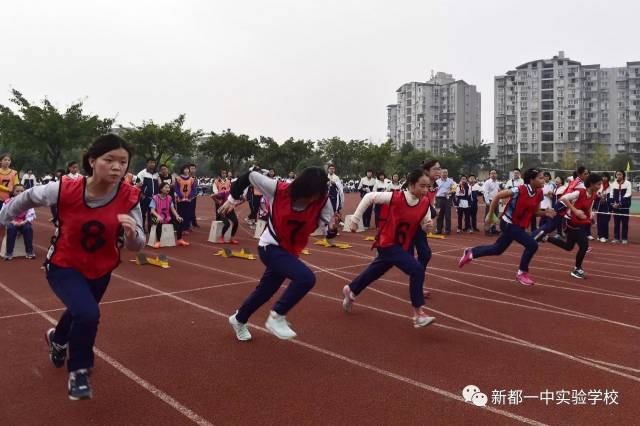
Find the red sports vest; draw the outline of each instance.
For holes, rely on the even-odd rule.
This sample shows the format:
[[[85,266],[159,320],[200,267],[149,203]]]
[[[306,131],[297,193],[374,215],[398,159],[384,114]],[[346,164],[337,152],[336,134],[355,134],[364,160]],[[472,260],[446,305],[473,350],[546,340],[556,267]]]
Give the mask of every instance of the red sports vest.
[[[575,191],[577,186],[582,183],[583,183],[582,179],[578,177],[576,177],[576,178],[569,182],[565,191],[566,194],[568,194]]]
[[[217,189],[219,192],[226,191],[230,191],[231,185],[231,183],[229,179],[223,179],[219,178],[215,180],[215,184]]]
[[[578,199],[575,201],[574,206],[575,208],[584,212],[587,218],[583,219],[579,219],[572,214],[570,209],[567,209],[566,217],[569,221],[569,225],[574,226],[589,225],[591,222],[591,214],[593,203],[596,197],[596,193],[592,193],[588,198],[586,189],[577,189],[579,193]]]
[[[422,197],[416,206],[410,206],[407,201],[403,190],[392,194],[391,201],[388,207],[388,215],[384,223],[378,233],[374,247],[379,247],[383,248],[398,244],[402,246],[404,250],[408,250],[411,242],[430,206],[428,197]]]
[[[177,176],[175,180],[179,187],[179,196],[176,201],[179,202],[187,201],[192,191],[194,180],[192,177],[185,179],[181,176]]]
[[[519,191],[515,206],[510,212],[509,210],[511,206],[513,196],[508,199],[507,206],[500,217],[502,217],[509,211],[511,222],[513,224],[525,229],[529,227],[532,218],[537,211],[540,203],[543,198],[543,192],[542,188],[537,189],[532,197],[529,193],[526,185],[519,185],[518,187]]]
[[[301,211],[295,211],[292,206],[292,201],[289,189],[290,184],[282,182],[278,182],[277,187],[272,204],[271,214],[269,222],[269,230],[281,247],[293,255],[298,256],[306,246],[309,239],[309,235],[315,231],[318,226],[318,220],[321,212],[328,199],[327,197],[314,201]]]
[[[120,184],[116,195],[113,200],[104,206],[96,208],[88,208],[84,197],[86,178],[76,180],[62,179],[60,183],[60,189],[57,206],[58,210],[58,227],[53,244],[54,251],[47,261],[54,265],[63,268],[73,268],[89,279],[97,279],[107,274],[117,267],[120,261],[119,246],[119,237],[122,228],[117,218],[117,214],[127,214],[135,207],[139,200],[140,192],[137,188],[124,184]]]

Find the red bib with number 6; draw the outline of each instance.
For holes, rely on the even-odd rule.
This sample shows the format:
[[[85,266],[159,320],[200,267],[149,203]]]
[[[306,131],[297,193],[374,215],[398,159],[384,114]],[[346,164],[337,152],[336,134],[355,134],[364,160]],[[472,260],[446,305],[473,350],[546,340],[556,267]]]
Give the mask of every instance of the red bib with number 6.
[[[327,201],[327,197],[311,202],[303,211],[297,211],[293,209],[292,201],[289,190],[289,183],[278,182],[277,187],[272,204],[271,214],[269,222],[269,230],[280,246],[287,251],[295,256],[299,256],[303,249],[307,246],[310,234],[314,232],[318,226],[318,220],[321,212]]]
[[[57,207],[58,211],[58,226],[53,242],[53,251],[48,260],[53,265],[64,268],[73,268],[89,279],[97,279],[107,274],[117,267],[120,261],[119,242],[121,231],[121,225],[117,218],[118,214],[128,214],[138,202],[140,195],[139,188],[120,183],[116,197],[103,207],[89,208],[84,197],[86,182],[86,178],[74,180],[61,180]]]
[[[430,206],[428,197],[422,197],[418,203],[414,206],[410,206],[407,202],[406,197],[403,191],[397,191],[392,194],[391,201],[388,207],[388,215],[377,236],[374,246],[382,248],[389,247],[397,244],[402,246],[404,250],[408,250],[412,240]]]

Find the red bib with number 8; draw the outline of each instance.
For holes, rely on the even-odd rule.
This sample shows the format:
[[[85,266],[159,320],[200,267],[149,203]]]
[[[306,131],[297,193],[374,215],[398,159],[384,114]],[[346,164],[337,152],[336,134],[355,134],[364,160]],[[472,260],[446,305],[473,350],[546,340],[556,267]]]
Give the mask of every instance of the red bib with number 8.
[[[406,250],[408,250],[412,240],[430,206],[428,197],[422,197],[418,203],[414,206],[410,206],[407,202],[406,197],[403,191],[397,191],[392,194],[391,201],[388,207],[388,215],[376,238],[374,246],[383,248],[392,246],[396,244],[401,245]]]
[[[327,197],[311,202],[303,211],[297,211],[293,209],[292,201],[289,190],[289,184],[278,181],[276,192],[272,202],[271,217],[269,223],[269,229],[273,236],[282,248],[295,256],[299,256],[303,249],[307,246],[310,234],[314,232],[318,226],[318,220],[321,212],[327,201]]]
[[[120,184],[116,196],[107,204],[101,207],[91,208],[87,206],[84,195],[86,183],[86,178],[74,180],[61,179],[57,208],[58,208],[58,227],[53,244],[54,250],[48,261],[58,267],[75,269],[88,279],[97,279],[107,274],[117,267],[120,261],[119,244],[121,225],[117,218],[117,214],[128,214],[138,203],[140,192],[137,188],[124,184]]]

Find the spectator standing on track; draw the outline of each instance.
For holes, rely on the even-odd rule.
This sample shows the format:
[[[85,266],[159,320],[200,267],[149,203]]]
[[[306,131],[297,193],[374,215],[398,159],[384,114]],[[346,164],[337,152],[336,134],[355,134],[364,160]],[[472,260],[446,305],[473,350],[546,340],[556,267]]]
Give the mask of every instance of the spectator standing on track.
[[[498,204],[495,204],[495,209],[492,213],[489,209],[492,201],[499,192],[500,190],[500,183],[497,179],[497,170],[490,170],[489,174],[489,178],[483,183],[483,196],[485,204],[485,211],[484,216],[487,217],[491,213],[495,214],[497,216],[499,213],[499,209]],[[490,226],[484,226],[485,235],[496,235],[498,232],[495,224],[490,224]]]
[[[180,224],[183,236],[186,234],[191,223],[192,206],[191,202],[197,191],[197,186],[194,179],[190,174],[190,169],[189,165],[183,165],[180,169],[180,175],[175,178],[175,185],[174,192],[176,196],[176,208],[178,215],[184,219]],[[181,245],[185,246],[190,244],[183,239]]]
[[[632,189],[631,183],[626,178],[626,172],[619,169],[616,173],[616,180],[612,185],[610,202],[612,212],[614,216],[614,238],[613,243],[617,243],[628,244],[628,233],[629,215],[631,203]]]
[[[482,196],[482,190],[481,186],[477,183],[477,179],[475,175],[470,174],[468,178],[469,187],[470,187],[469,209],[469,213],[471,225],[471,230],[474,232],[479,232],[477,225],[478,199],[478,197]]]
[[[156,172],[156,161],[152,158],[147,158],[145,168],[137,174],[136,186],[141,190],[142,197],[140,203],[143,220],[143,229],[148,233],[151,226],[151,215],[149,207],[153,196],[159,194],[159,184],[158,175]]]
[[[510,246],[513,241],[517,241],[525,247],[516,276],[516,281],[523,285],[533,285],[534,281],[528,275],[529,264],[538,248],[537,242],[526,231],[533,215],[547,215],[552,216],[553,212],[540,210],[540,206],[543,196],[544,176],[542,172],[537,169],[530,169],[525,172],[524,178],[525,184],[501,191],[493,198],[489,214],[485,220],[488,224],[495,220],[494,214],[495,206],[500,199],[508,199],[505,209],[501,216],[500,222],[502,233],[494,244],[465,249],[462,257],[459,262],[460,269],[477,257],[500,255]]]
[[[366,176],[361,178],[357,188],[362,199],[368,193],[372,192],[374,189],[376,179],[373,176],[373,170],[366,170]],[[363,225],[365,229],[370,229],[370,224],[373,206],[371,206],[363,213]]]
[[[71,180],[76,180],[82,178],[82,176],[79,172],[79,166],[77,162],[76,161],[72,161],[67,164],[67,166],[65,178]]]
[[[340,214],[344,204],[344,187],[342,181],[336,173],[336,167],[331,163],[328,167],[329,189],[328,195],[334,212],[334,214]]]
[[[466,232],[472,233],[473,232],[470,221],[470,205],[471,191],[467,181],[467,177],[465,175],[461,175],[457,190],[456,189],[457,212],[458,226],[457,233]],[[464,229],[463,226],[463,218],[464,220]]]
[[[392,176],[391,182],[388,183],[387,187],[387,191],[393,192],[396,191],[401,191],[402,189],[402,183],[400,182],[400,178],[398,173],[394,173]]]
[[[449,235],[451,231],[451,210],[452,202],[451,198],[452,194],[452,189],[455,184],[454,180],[448,177],[448,170],[442,167],[441,172],[441,177],[436,182],[437,187],[436,200],[436,206],[438,210],[437,222],[435,234],[442,234]]]
[[[598,196],[594,203],[594,210],[596,213],[597,235],[599,241],[604,243],[608,242],[609,236],[609,228],[611,207],[609,202],[612,187],[610,183],[610,176],[608,172],[604,172],[602,175],[602,186],[598,192]]]
[[[9,199],[13,192],[14,186],[20,183],[19,177],[17,171],[10,168],[11,162],[11,155],[7,153],[0,155],[0,202],[4,202],[5,200]]]
[[[384,172],[379,172],[376,180],[374,185],[373,192],[387,192],[387,184],[386,177]],[[374,217],[375,225],[376,229],[379,229],[381,224],[380,222],[381,204],[373,204]]]
[[[75,180],[63,179],[58,183],[51,183],[33,188],[19,195],[0,213],[0,223],[7,224],[20,213],[31,208],[58,203],[58,224],[45,266],[47,279],[51,288],[67,308],[61,317],[55,329],[49,329],[46,333],[50,359],[56,367],[63,367],[68,356],[67,367],[69,372],[68,395],[71,400],[88,399],[92,396],[89,375],[94,363],[93,347],[100,317],[99,303],[108,286],[112,272],[120,263],[119,246],[120,235],[124,234],[124,244],[129,250],[138,251],[144,247],[144,234],[139,203],[140,192],[137,188],[120,184],[128,167],[131,153],[127,143],[117,135],[109,134],[97,138],[83,156],[83,166],[88,177]]]
[[[229,321],[236,334],[237,339],[242,341],[251,340],[251,335],[246,325],[251,315],[274,295],[286,279],[291,279],[290,283],[269,314],[265,326],[280,339],[291,339],[297,336],[286,319],[286,315],[311,289],[315,284],[316,279],[314,273],[299,259],[299,255],[306,246],[310,236],[318,227],[322,227],[326,232],[328,240],[334,238],[337,231],[332,207],[328,201],[328,174],[320,167],[311,167],[306,169],[290,184],[271,179],[258,172],[250,172],[240,177],[232,186],[229,198],[219,210],[220,214],[227,214],[237,205],[243,192],[250,184],[256,187],[271,200],[269,219],[267,229],[262,233],[259,243],[259,255],[266,269],[257,287],[236,312],[229,317]]]
[[[420,168],[409,173],[408,179],[409,183],[407,191],[387,192],[373,192],[365,196],[361,201],[353,215],[351,231],[356,233],[363,214],[370,205],[388,205],[387,215],[382,226],[378,231],[374,245],[377,249],[378,255],[371,264],[348,285],[343,287],[343,308],[347,313],[352,310],[356,297],[368,286],[381,277],[394,265],[410,277],[410,296],[413,309],[413,327],[418,328],[428,325],[436,319],[424,313],[425,298],[423,290],[425,271],[421,264],[408,251],[416,233],[425,233],[431,224],[431,212],[429,200],[427,194],[429,187],[429,179]]]
[[[189,166],[189,174],[193,179],[194,184],[195,188],[195,192],[193,198],[191,199],[190,206],[191,210],[189,226],[191,227],[198,228],[196,209],[197,203],[197,197],[199,194],[201,189],[197,175],[197,169],[195,164],[191,163]]]
[[[24,175],[22,176],[21,183],[25,190],[28,189],[32,188],[36,186],[36,182],[37,180],[34,174],[32,169],[28,169]]]
[[[543,198],[541,202],[541,209],[545,210],[549,210],[553,209],[553,198],[555,193],[556,187],[555,183],[551,179],[551,175],[548,171],[544,171],[544,177],[545,183],[543,189]],[[540,227],[543,227],[551,218],[544,216],[540,220]]]

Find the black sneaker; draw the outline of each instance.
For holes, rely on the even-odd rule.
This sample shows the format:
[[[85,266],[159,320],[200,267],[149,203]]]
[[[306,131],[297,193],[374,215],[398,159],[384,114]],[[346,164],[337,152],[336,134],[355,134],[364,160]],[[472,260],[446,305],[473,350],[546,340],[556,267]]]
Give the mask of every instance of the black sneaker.
[[[56,368],[60,368],[64,366],[66,358],[67,352],[67,345],[62,346],[52,341],[55,332],[55,328],[51,328],[45,333],[45,337],[48,347],[49,345],[49,358]]]
[[[571,276],[576,277],[574,278],[584,279],[586,274],[584,270],[583,269],[575,268],[574,268],[571,273]]]
[[[91,399],[92,395],[91,387],[89,382],[89,378],[90,372],[86,369],[81,369],[70,373],[68,383],[68,395],[69,399],[74,400],[82,400]]]

